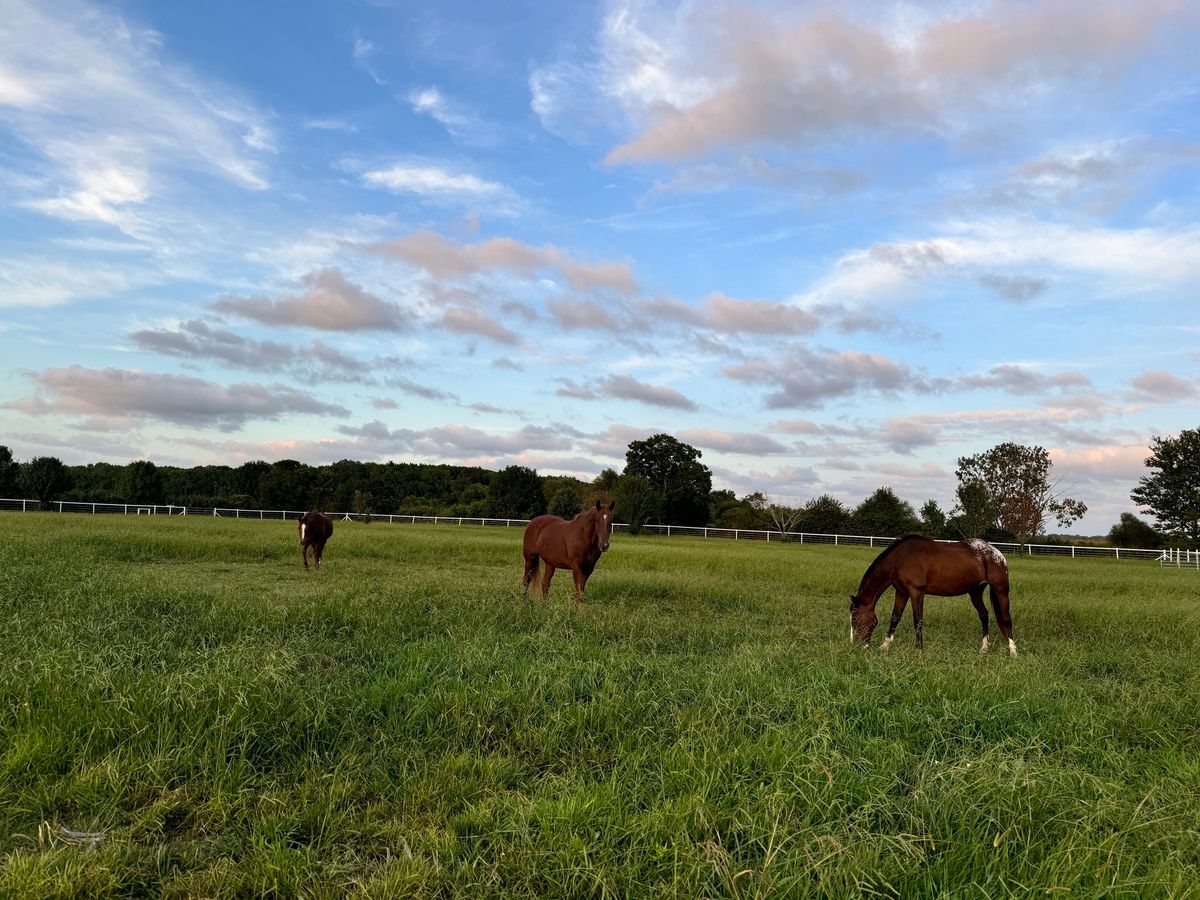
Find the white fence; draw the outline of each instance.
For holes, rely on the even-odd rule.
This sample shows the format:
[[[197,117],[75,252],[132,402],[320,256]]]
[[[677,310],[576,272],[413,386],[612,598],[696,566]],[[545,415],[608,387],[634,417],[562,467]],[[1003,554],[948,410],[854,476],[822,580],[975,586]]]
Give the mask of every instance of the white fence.
[[[847,546],[885,547],[894,537],[787,532],[676,525],[644,525],[642,531],[651,534],[756,541]],[[262,510],[141,504],[119,504],[66,501],[51,501],[50,511],[87,514],[199,516],[275,520],[299,519],[305,512],[293,510]],[[1200,567],[1200,550],[1157,550],[1085,545],[1020,544],[998,542],[993,545],[1005,553],[1028,555],[1153,560],[1163,565]],[[524,526],[529,520],[520,519],[349,513],[328,513],[333,519],[396,524],[429,524],[504,527]],[[41,509],[37,500],[0,499],[0,510],[33,511]],[[628,531],[628,524],[613,524],[614,532]]]

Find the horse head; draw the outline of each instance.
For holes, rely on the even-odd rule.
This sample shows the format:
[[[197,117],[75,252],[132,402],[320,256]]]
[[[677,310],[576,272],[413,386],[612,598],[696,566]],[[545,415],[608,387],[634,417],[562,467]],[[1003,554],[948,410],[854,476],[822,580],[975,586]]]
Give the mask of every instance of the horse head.
[[[851,594],[850,599],[850,612],[851,622],[850,635],[852,643],[869,644],[872,635],[877,623],[877,619],[873,605],[862,601],[858,594]]]
[[[609,546],[615,501],[611,501],[606,505],[597,499],[595,506],[596,540],[602,552],[607,551]]]

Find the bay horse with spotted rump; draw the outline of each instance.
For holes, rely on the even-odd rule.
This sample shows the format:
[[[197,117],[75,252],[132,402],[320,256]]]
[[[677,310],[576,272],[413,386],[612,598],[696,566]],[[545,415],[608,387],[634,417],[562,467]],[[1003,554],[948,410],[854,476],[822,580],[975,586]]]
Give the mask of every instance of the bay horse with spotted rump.
[[[305,569],[308,569],[308,552],[312,549],[316,570],[320,569],[324,548],[326,543],[333,533],[333,522],[329,517],[317,510],[311,510],[299,519],[298,525],[299,537]]]
[[[918,535],[909,535],[894,541],[869,566],[862,578],[857,593],[850,596],[851,641],[867,646],[877,623],[875,608],[883,593],[890,587],[895,589],[894,607],[888,631],[879,649],[886,651],[891,644],[906,604],[911,601],[917,649],[923,649],[923,609],[925,595],[948,596],[968,594],[978,614],[982,628],[981,655],[989,650],[988,614],[983,602],[984,587],[990,588],[990,597],[996,620],[1011,656],[1017,656],[1009,607],[1009,580],[1007,560],[995,547],[980,539],[940,542]]]
[[[524,564],[523,588],[527,595],[530,583],[536,578],[539,562],[545,564],[541,587],[543,598],[548,598],[551,580],[556,568],[569,568],[574,576],[576,610],[584,594],[586,584],[601,555],[609,549],[614,502],[604,504],[597,499],[595,506],[577,515],[569,521],[555,515],[542,515],[531,520],[525,528],[523,542]]]

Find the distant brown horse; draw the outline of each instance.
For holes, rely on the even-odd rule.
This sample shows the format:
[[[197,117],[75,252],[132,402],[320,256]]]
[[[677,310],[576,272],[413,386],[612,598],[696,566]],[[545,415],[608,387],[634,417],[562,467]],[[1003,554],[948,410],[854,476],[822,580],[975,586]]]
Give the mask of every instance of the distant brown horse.
[[[851,640],[867,646],[877,623],[875,607],[888,586],[895,588],[894,608],[887,634],[880,649],[886,651],[891,643],[907,602],[911,601],[917,648],[923,649],[923,608],[925,595],[952,596],[968,594],[979,616],[982,628],[981,655],[989,650],[988,614],[983,602],[984,587],[990,586],[991,602],[999,628],[1012,656],[1017,655],[1009,609],[1009,582],[1007,561],[997,549],[980,539],[941,543],[916,534],[893,541],[870,565],[862,578],[857,593],[851,596]]]
[[[524,532],[524,569],[523,586],[526,592],[536,576],[540,560],[545,565],[542,583],[543,598],[548,597],[551,580],[556,568],[570,568],[574,576],[576,609],[584,594],[586,584],[602,553],[608,550],[612,525],[613,501],[606,505],[597,500],[595,506],[567,521],[557,516],[545,515],[537,517],[530,521]]]
[[[329,517],[313,509],[300,518],[298,525],[299,536],[305,568],[308,569],[308,553],[311,546],[313,553],[316,570],[320,569],[324,548],[326,543],[333,533],[333,522]]]

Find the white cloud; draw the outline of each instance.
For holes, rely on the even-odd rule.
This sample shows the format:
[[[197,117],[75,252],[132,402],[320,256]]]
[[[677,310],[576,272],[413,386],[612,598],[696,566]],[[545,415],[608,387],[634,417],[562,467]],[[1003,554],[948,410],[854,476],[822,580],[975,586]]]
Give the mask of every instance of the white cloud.
[[[40,155],[46,166],[41,188],[22,198],[26,204],[47,214],[126,227],[122,213],[170,190],[170,176],[180,171],[207,173],[254,191],[268,186],[260,157],[274,148],[274,140],[265,116],[231,90],[165,59],[160,35],[133,27],[109,12],[81,2],[30,3],[24,0],[6,2],[0,36],[0,120]]]

